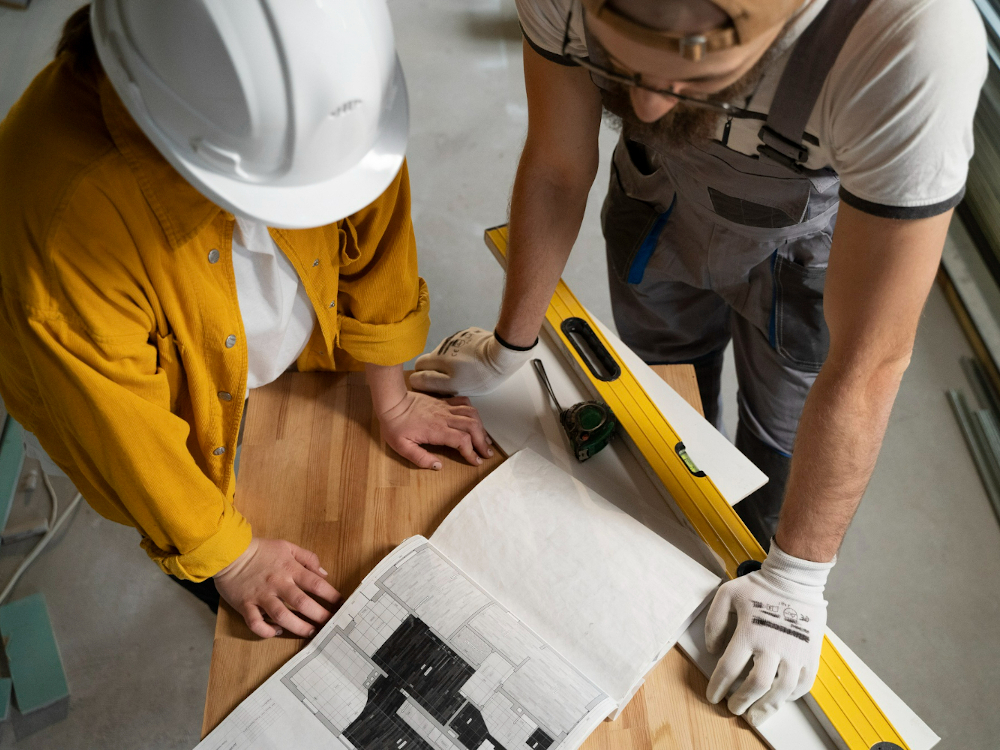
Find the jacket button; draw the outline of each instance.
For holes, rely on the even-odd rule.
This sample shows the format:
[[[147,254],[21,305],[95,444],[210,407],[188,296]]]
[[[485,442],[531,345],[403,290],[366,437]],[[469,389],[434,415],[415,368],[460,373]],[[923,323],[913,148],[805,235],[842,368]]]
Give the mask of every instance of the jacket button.
[[[320,262],[319,259],[315,259],[312,265],[313,267],[317,267],[318,266]]]
[[[220,253],[218,249],[212,249],[208,255],[208,259],[211,264],[217,263],[220,258]]]
[[[337,302],[333,301],[329,303],[329,308],[334,308]]]
[[[225,447],[219,446],[221,447],[217,447],[213,452],[213,455],[219,456],[224,454],[226,450]]]
[[[235,345],[237,340],[236,336],[231,334],[226,338],[225,343],[226,348],[233,348]]]
[[[228,402],[232,400],[232,396],[229,392],[223,391],[219,391],[217,395],[222,400]]]

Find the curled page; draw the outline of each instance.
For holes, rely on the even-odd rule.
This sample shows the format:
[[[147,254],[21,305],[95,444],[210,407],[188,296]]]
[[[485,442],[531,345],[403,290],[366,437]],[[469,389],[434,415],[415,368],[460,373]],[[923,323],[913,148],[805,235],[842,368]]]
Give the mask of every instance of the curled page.
[[[662,658],[708,601],[721,579],[559,468],[527,449],[514,455],[471,491],[432,535],[431,543],[612,698],[621,710],[652,667]]]

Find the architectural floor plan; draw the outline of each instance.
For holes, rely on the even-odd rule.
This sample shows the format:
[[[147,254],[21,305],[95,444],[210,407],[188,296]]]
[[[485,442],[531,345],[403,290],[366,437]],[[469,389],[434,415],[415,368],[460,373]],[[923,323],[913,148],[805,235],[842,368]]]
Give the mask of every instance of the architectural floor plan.
[[[280,678],[281,683],[346,747],[356,750],[556,750],[572,730],[609,698],[425,541],[368,580],[349,599],[317,645]]]

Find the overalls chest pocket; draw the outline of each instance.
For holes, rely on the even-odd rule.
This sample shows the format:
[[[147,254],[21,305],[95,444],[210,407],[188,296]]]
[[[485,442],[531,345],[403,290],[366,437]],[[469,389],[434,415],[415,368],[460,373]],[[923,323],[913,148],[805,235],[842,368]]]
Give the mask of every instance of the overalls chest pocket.
[[[660,234],[668,221],[674,205],[673,192],[666,177],[646,157],[643,145],[622,139],[619,143],[612,159],[609,190],[601,211],[602,230],[606,241],[610,268],[621,282],[631,284],[641,283],[647,264],[657,246]],[[662,201],[664,194],[671,199],[666,205]],[[628,160],[627,165],[618,165],[620,159]]]
[[[715,140],[702,144],[689,144],[661,155],[681,194],[711,214],[729,223],[731,230],[741,226],[748,230],[763,229],[787,229],[808,222],[825,208],[824,191],[829,189],[821,175],[797,174],[771,161],[730,149]]]
[[[748,270],[760,263],[768,247],[773,248],[769,275],[748,273],[751,283],[770,280],[772,286],[768,338],[773,348],[795,368],[810,372],[819,372],[829,350],[829,333],[822,308],[825,277],[837,212],[839,180],[831,169],[811,170],[796,174],[776,164],[728,149],[715,141],[698,148],[691,145],[663,157],[681,195],[694,194],[694,202],[707,209],[705,218],[726,228],[727,246],[711,252],[717,266],[724,265],[729,272]],[[715,266],[713,276],[721,278],[730,275]],[[749,291],[748,298],[760,299],[760,292]],[[746,244],[736,238],[746,237]]]

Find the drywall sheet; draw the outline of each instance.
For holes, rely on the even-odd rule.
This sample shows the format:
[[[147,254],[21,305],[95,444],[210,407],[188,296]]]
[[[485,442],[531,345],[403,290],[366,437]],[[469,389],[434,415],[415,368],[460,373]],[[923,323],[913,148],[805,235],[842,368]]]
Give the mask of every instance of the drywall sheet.
[[[69,696],[69,689],[43,595],[39,593],[12,602],[0,607],[0,630],[2,634],[18,709],[24,714],[47,707]]]

